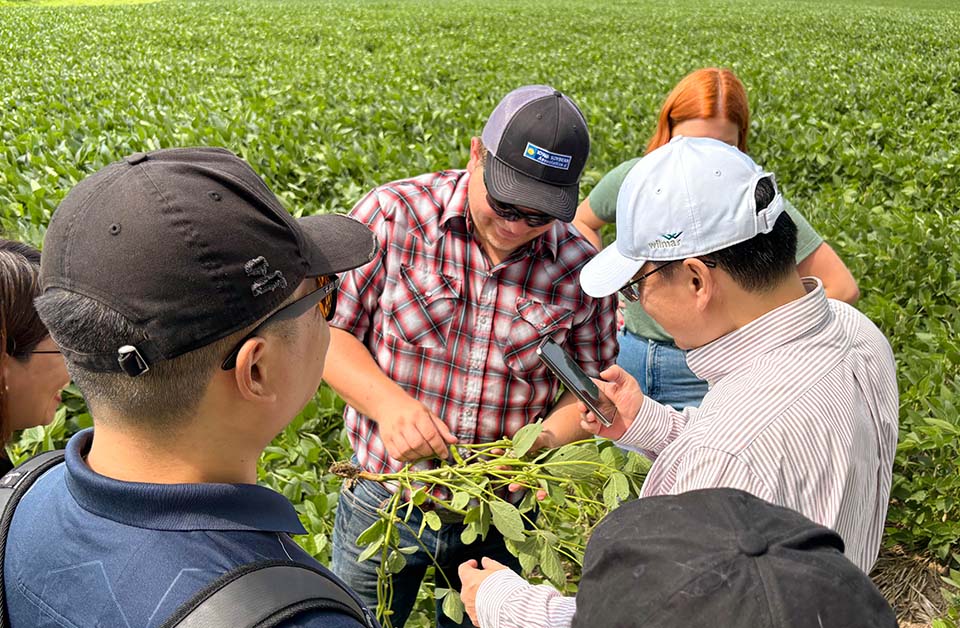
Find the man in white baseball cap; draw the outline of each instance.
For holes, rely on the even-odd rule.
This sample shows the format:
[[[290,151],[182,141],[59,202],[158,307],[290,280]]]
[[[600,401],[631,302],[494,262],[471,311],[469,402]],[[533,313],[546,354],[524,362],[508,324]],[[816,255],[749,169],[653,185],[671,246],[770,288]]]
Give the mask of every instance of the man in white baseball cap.
[[[795,265],[796,227],[786,213],[773,176],[735,148],[713,139],[679,137],[640,160],[627,175],[617,200],[617,240],[582,269],[580,283],[588,295],[601,298],[619,291],[627,300],[636,301],[687,351],[688,366],[711,386],[699,408],[675,409],[644,397],[636,381],[617,365],[602,372],[599,386],[609,401],[601,409],[614,425],[604,428],[582,403],[583,428],[648,454],[653,460],[640,497],[680,493],[703,488],[736,488],[796,511],[841,534],[846,556],[867,573],[877,558],[890,491],[892,462],[897,440],[898,399],[893,354],[883,334],[863,314],[845,303],[827,299],[818,278],[800,278]],[[481,626],[567,626],[577,603],[546,586],[534,587],[485,559],[482,569],[465,565],[463,599]]]

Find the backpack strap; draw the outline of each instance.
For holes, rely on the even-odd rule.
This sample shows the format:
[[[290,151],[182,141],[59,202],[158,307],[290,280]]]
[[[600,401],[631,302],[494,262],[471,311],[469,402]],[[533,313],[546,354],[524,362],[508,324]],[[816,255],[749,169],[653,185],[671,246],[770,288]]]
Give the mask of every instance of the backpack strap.
[[[293,561],[277,560],[264,560],[240,566],[225,574],[200,591],[184,604],[160,628],[272,628],[304,612],[315,610],[329,610],[349,616],[368,628],[380,628],[371,613],[352,596],[341,584],[319,569]]]
[[[5,551],[9,531],[16,508],[22,498],[34,483],[51,468],[61,463],[65,456],[64,450],[56,450],[42,453],[32,457],[6,473],[0,480],[0,628],[10,628],[10,624],[7,609],[4,577]]]

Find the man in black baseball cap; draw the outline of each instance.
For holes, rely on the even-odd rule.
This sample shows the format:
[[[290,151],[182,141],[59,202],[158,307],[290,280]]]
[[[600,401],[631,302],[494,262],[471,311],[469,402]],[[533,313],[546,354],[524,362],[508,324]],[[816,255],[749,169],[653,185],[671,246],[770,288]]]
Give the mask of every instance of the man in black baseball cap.
[[[559,384],[537,357],[537,346],[548,337],[560,344],[592,376],[615,360],[615,304],[612,298],[591,299],[576,282],[579,270],[596,251],[569,223],[576,212],[580,177],[590,150],[586,119],[568,96],[545,84],[517,88],[502,99],[488,119],[481,136],[471,140],[469,161],[464,170],[444,170],[375,187],[349,214],[372,228],[383,243],[373,262],[344,275],[341,304],[331,326],[331,364],[325,379],[348,402],[344,420],[360,465],[370,472],[396,471],[410,461],[422,467],[435,466],[451,445],[495,441],[544,416],[543,446],[556,446],[582,437],[573,396],[566,392],[556,404]],[[362,481],[341,493],[334,536],[333,569],[370,603],[376,601],[378,555],[360,562],[356,538],[376,520],[376,507],[388,494],[382,485]],[[437,531],[411,522],[412,530],[424,529],[423,544],[402,532],[402,545],[438,547],[437,563],[450,582],[456,583],[456,565],[472,556],[491,555],[518,567],[495,530],[473,544],[461,543],[462,519],[454,512],[439,510],[443,524]],[[391,622],[402,627],[414,603],[423,573],[434,559],[425,551],[405,556],[406,569],[394,577]],[[437,620],[440,627],[457,625],[441,613]],[[450,498],[439,488],[433,495]]]
[[[68,443],[65,462],[42,476],[18,506],[7,542],[5,592],[11,625],[139,626],[160,625],[197,592],[229,570],[257,560],[283,559],[321,568],[287,536],[305,532],[292,505],[282,495],[255,485],[259,453],[313,396],[321,380],[337,296],[338,273],[370,261],[377,243],[368,228],[346,217],[329,215],[294,220],[248,164],[224,149],[194,148],[136,154],[110,165],[78,184],[61,203],[48,226],[41,266],[43,293],[36,304],[92,414],[94,428],[77,433]],[[284,622],[282,626],[360,626],[356,620],[332,611],[311,611]]]
[[[477,626],[485,628],[536,623],[554,626],[627,628],[638,627],[674,628],[897,628],[894,612],[865,573],[843,555],[844,545],[838,533],[814,523],[796,511],[771,504],[740,490],[719,487],[629,501],[608,515],[595,529],[585,551],[582,576],[576,598],[563,598],[549,587],[530,587],[509,573],[486,580],[464,598]],[[550,622],[524,620],[545,615]],[[520,588],[510,585],[513,580],[519,581]]]

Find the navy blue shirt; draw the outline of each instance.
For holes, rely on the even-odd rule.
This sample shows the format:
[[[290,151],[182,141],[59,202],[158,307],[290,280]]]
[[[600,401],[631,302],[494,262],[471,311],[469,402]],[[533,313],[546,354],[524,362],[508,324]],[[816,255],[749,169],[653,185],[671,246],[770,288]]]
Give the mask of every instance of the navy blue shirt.
[[[6,597],[12,628],[152,628],[161,625],[176,609],[206,585],[237,566],[263,559],[290,559],[319,568],[319,564],[287,536],[305,532],[290,501],[268,488],[245,484],[179,484],[169,485],[121,482],[93,472],[83,459],[94,437],[91,429],[76,434],[68,443],[65,462],[41,476],[19,504],[10,529],[4,568]],[[344,615],[327,611],[315,611],[281,624],[285,628],[362,628],[362,624]]]

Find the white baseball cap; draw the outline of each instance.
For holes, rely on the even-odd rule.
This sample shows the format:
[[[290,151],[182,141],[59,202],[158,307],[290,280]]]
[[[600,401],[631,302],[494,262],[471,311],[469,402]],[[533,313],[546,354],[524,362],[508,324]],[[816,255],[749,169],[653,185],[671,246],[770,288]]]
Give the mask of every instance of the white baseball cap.
[[[785,207],[772,174],[764,170],[738,149],[716,139],[678,137],[641,159],[629,172],[619,190],[616,215],[617,237],[615,242],[602,251],[583,267],[579,278],[582,288],[590,296],[601,297],[613,294],[630,281],[646,261],[679,260],[700,256],[729,247],[771,230]],[[765,209],[756,212],[755,189],[758,181],[768,176],[774,184],[775,198]]]

